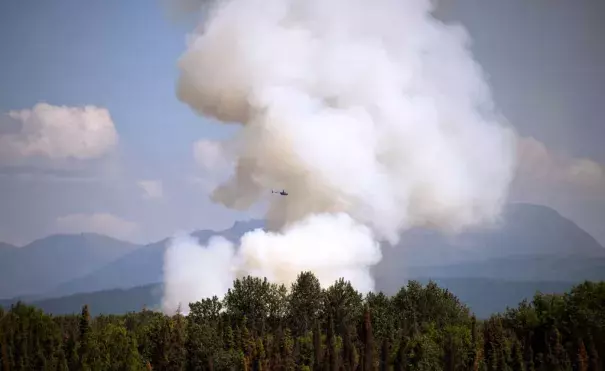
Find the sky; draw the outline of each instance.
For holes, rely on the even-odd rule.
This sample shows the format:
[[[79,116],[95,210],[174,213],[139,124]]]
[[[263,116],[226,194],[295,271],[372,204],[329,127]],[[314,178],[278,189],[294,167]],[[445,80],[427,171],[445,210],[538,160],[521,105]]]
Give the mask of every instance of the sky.
[[[186,35],[194,26],[193,19],[176,18],[163,1],[0,0],[0,231],[0,241],[21,245],[54,233],[96,232],[139,243],[156,241],[183,230],[228,228],[236,220],[259,216],[256,212],[233,212],[211,202],[208,195],[217,175],[208,171],[215,154],[209,140],[228,137],[235,130],[198,115],[176,97],[177,61],[186,48]],[[605,45],[598,36],[605,34],[605,3],[599,0],[532,0],[443,0],[436,16],[448,22],[461,22],[470,34],[473,54],[486,73],[496,104],[519,134],[518,173],[511,189],[510,200],[548,205],[576,222],[605,245],[605,105]]]

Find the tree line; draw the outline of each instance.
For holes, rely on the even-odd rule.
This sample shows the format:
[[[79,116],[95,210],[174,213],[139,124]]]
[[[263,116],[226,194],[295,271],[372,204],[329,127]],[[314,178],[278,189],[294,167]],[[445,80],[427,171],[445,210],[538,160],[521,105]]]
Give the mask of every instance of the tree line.
[[[431,282],[424,286],[413,280],[391,297],[382,293],[361,294],[342,278],[324,290],[311,272],[302,272],[289,289],[254,276],[237,279],[224,298],[213,297],[189,304],[189,313],[168,315],[149,310],[123,315],[101,315],[91,319],[88,306],[83,307],[81,313],[67,316],[51,316],[32,306],[18,303],[7,310],[0,309],[0,370],[240,370],[283,370],[334,371],[338,370],[381,371],[459,370],[512,371],[605,371],[605,283],[584,282],[563,295],[536,294],[534,299],[480,321],[453,294]]]

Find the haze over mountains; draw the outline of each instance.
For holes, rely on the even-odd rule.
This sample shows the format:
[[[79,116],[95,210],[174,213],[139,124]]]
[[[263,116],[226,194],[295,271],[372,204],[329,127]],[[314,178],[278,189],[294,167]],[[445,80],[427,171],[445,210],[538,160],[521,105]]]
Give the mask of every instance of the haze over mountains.
[[[439,284],[450,289],[477,312],[485,313],[513,305],[538,290],[557,292],[562,291],[583,280],[605,280],[605,249],[595,239],[572,222],[548,207],[526,204],[511,204],[506,209],[501,227],[493,230],[470,231],[456,237],[448,237],[426,230],[415,230],[405,234],[396,248],[384,247],[382,260],[374,269],[378,289],[391,293],[401,287],[409,279],[417,279],[424,282],[432,278]],[[145,304],[150,307],[158,303],[161,295],[163,256],[169,238],[143,246],[93,234],[53,235],[19,248],[0,243],[0,297],[6,305],[17,297],[36,302],[55,311],[69,301],[77,312],[81,300],[103,302],[100,311],[110,310],[119,311]],[[237,222],[231,228],[219,232],[202,230],[192,233],[202,243],[217,234],[234,241],[250,230],[264,226],[263,221],[253,220],[246,222]],[[102,300],[94,294],[77,295],[67,298],[40,300],[105,290],[136,288],[134,291],[114,291],[97,294],[107,298]],[[126,304],[117,302],[127,297],[131,298]]]
[[[47,293],[62,283],[82,276],[113,262],[122,256],[139,248],[139,245],[96,234],[85,233],[76,235],[54,235],[38,240],[19,248],[4,248],[0,263],[0,297],[5,297],[36,295]]]
[[[384,258],[377,267],[375,274],[384,285],[382,290],[396,289],[399,281],[405,277],[456,278],[468,277],[496,279],[514,281],[558,281],[599,280],[605,278],[605,249],[589,234],[551,208],[528,204],[512,204],[504,211],[502,227],[491,230],[471,231],[449,238],[431,231],[417,230],[405,235],[401,243],[405,248],[383,249]],[[405,270],[398,269],[403,263]],[[395,288],[390,287],[393,283]]]
[[[2,258],[13,252],[17,247],[6,243],[0,242],[0,258]]]

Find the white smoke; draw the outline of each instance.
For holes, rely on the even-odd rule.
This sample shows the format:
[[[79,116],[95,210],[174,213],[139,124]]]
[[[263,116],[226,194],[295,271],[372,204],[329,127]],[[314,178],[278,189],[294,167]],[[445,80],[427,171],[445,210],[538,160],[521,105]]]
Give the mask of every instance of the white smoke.
[[[243,237],[235,259],[224,263],[237,265],[238,272],[259,275],[288,284],[302,269],[317,272],[323,285],[330,285],[338,274],[350,280],[362,291],[374,287],[369,268],[380,260],[379,239],[395,243],[403,230],[417,226],[432,226],[455,232],[467,226],[496,220],[506,196],[515,166],[515,136],[493,108],[489,89],[469,50],[467,33],[460,27],[442,23],[431,15],[432,2],[426,0],[228,0],[215,3],[190,41],[188,49],[179,62],[178,98],[198,112],[227,123],[241,123],[241,129],[227,147],[236,161],[234,176],[214,191],[212,198],[230,208],[245,209],[271,196],[270,189],[286,189],[290,195],[270,198],[267,219],[275,234],[257,230]],[[193,285],[204,286],[215,270],[206,273],[200,270]]]
[[[243,236],[237,259],[240,275],[249,275],[264,276],[275,282],[293,282],[301,271],[312,269],[321,282],[332,283],[341,277],[347,277],[353,285],[365,292],[373,289],[372,278],[365,268],[379,262],[381,255],[380,250],[369,228],[357,223],[347,214],[339,213],[337,214],[318,214],[284,228],[280,233],[266,232],[260,229],[250,232]]]
[[[203,298],[224,294],[232,284],[233,278],[232,263],[234,252],[232,243],[221,237],[212,237],[207,248],[202,248],[193,237],[180,235],[172,240],[165,254],[164,267],[164,294],[162,306],[165,311],[173,313],[180,308],[183,313],[189,313],[188,303],[197,301]]]

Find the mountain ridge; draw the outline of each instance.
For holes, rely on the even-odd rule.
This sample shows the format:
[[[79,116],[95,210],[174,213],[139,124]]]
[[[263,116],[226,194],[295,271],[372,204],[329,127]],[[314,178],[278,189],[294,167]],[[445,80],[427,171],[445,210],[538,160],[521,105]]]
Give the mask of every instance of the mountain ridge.
[[[590,277],[599,278],[602,260],[605,256],[605,249],[589,234],[574,223],[549,207],[538,205],[517,203],[507,205],[503,215],[504,223],[495,229],[475,229],[450,238],[432,230],[415,229],[404,233],[400,242],[395,248],[382,246],[383,259],[373,269],[378,280],[398,282],[410,276],[444,277],[446,271],[452,277],[460,277],[478,274],[482,278],[510,279],[516,276],[520,278],[552,281],[562,276],[574,281]],[[64,251],[60,256],[70,264],[63,264],[68,273],[58,272],[61,276],[48,279],[38,274],[36,279],[29,279],[29,290],[8,290],[0,284],[0,297],[31,296],[40,298],[57,297],[83,292],[135,287],[163,281],[163,257],[171,237],[146,245],[138,245],[95,234],[78,234],[74,235],[53,235],[16,249],[20,251],[40,251],[30,248],[53,240],[73,239],[105,241],[123,248],[113,248],[109,256],[103,254],[91,264],[90,257],[96,254],[91,251],[81,269],[73,271],[82,257],[72,256]],[[235,243],[249,230],[265,227],[265,220],[251,219],[246,221],[237,221],[229,228],[220,231],[198,230],[191,233],[201,244],[205,244],[211,236],[220,235]],[[48,265],[48,259],[56,261],[61,259],[43,254],[34,258]],[[0,272],[0,281],[17,283],[19,275],[8,277]],[[31,290],[37,280],[44,281],[43,290]],[[540,274],[531,276],[532,266],[539,267]],[[15,261],[14,257],[0,261],[1,272],[6,260]],[[579,268],[570,269],[564,262],[576,264]],[[103,243],[97,243],[96,248],[105,250]],[[491,273],[486,267],[491,265],[496,270]],[[521,263],[509,257],[518,255]],[[6,290],[14,294],[6,296]],[[75,251],[72,245],[71,254]]]
[[[53,296],[67,295],[79,292],[85,292],[87,288],[95,290],[105,290],[113,287],[118,288],[129,288],[156,282],[161,282],[163,278],[161,273],[163,269],[163,257],[171,238],[166,238],[157,242],[149,244],[118,259],[114,262],[84,276],[62,284],[56,288],[49,294]],[[248,231],[264,226],[264,221],[252,219],[247,221],[237,221],[230,227],[220,231],[206,230],[199,230],[192,232],[191,236],[197,239],[200,244],[205,244],[212,236],[221,236],[231,241],[236,241]],[[136,271],[137,275],[132,275],[131,271]]]
[[[16,249],[17,247],[17,246],[7,243],[0,241],[0,249]]]
[[[559,254],[572,255],[577,254],[595,256],[602,254],[605,258],[605,250],[597,241],[571,221],[567,220],[556,211],[545,206],[526,204],[510,204],[503,214],[504,224],[498,229],[482,229],[469,232],[457,237],[452,243],[443,235],[435,231],[427,230],[413,230],[404,235],[399,245],[394,249],[383,245],[383,259],[373,269],[378,280],[398,282],[410,275],[432,275],[436,277],[444,277],[436,273],[444,266],[448,266],[454,277],[463,277],[469,269],[476,269],[470,263],[474,261],[479,265],[491,259],[513,256],[517,253],[526,257],[526,265],[531,265],[542,254],[555,261],[560,260]],[[163,240],[131,253],[115,262],[90,274],[63,285],[54,292],[54,296],[83,292],[88,288],[98,290],[108,289],[114,287],[128,288],[162,280],[163,257],[169,238]],[[219,235],[235,242],[245,233],[252,229],[264,227],[264,220],[250,219],[252,220],[235,222],[231,227],[217,232],[209,230],[199,230],[190,234],[202,244],[206,243],[211,236]],[[563,242],[563,246],[556,249],[549,248],[545,249],[533,233],[524,233],[524,226],[536,219],[539,223],[540,219],[546,219],[546,224],[563,225],[554,229],[559,235],[554,241]],[[501,240],[505,234],[510,234],[517,245],[516,249],[509,249],[500,254]],[[483,246],[463,251],[460,246],[474,240],[474,244],[496,245],[490,249]],[[505,272],[516,272],[515,263],[499,266]],[[569,280],[580,280],[588,277],[582,272],[570,275]],[[577,253],[567,246],[574,242],[578,243],[584,247]],[[557,273],[545,270],[546,280],[557,280]],[[505,275],[487,275],[480,278],[515,278]],[[463,259],[447,259],[449,255]],[[538,276],[527,279],[536,279],[545,278]],[[455,265],[464,262],[469,266]],[[414,234],[417,240],[411,244]],[[571,233],[560,233],[572,229]],[[601,277],[597,274],[589,277]],[[422,255],[422,251],[430,253]]]
[[[87,272],[101,267],[113,261],[123,255],[140,247],[140,245],[123,241],[99,234],[83,233],[81,234],[57,234],[36,240],[26,245],[9,250],[8,253],[4,253],[0,262],[0,297],[9,297],[41,294],[51,289],[62,282],[75,278]]]

